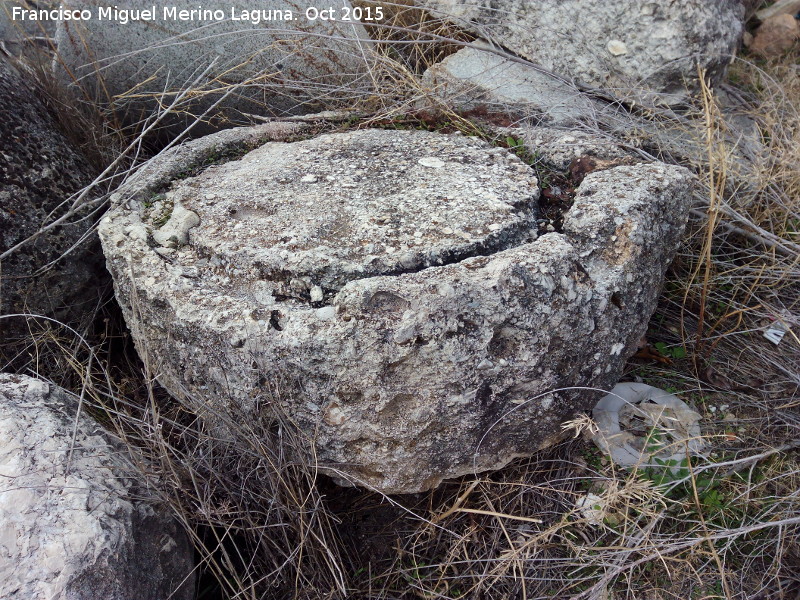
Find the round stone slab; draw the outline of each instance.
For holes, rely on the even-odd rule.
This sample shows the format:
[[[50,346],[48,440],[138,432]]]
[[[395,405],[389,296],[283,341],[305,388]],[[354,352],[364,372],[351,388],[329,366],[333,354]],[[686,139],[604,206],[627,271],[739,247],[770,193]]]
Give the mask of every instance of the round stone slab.
[[[270,142],[237,160],[208,168],[199,175],[176,182],[163,201],[173,217],[154,233],[155,240],[169,247],[184,240],[173,240],[174,216],[186,223],[187,212],[197,215],[189,237],[196,254],[181,257],[181,264],[188,267],[208,264],[202,257],[212,256],[213,275],[236,270],[235,285],[255,279],[268,283],[274,295],[317,301],[335,294],[348,282],[365,277],[413,272],[430,267],[458,262],[470,256],[485,255],[534,240],[539,191],[533,171],[513,154],[474,138],[417,131],[363,130],[329,135],[292,143]],[[148,214],[149,225],[156,226],[164,221],[163,209]]]
[[[475,139],[418,131],[356,131],[285,143],[310,130],[286,122],[211,135],[164,153],[118,191],[99,231],[119,302],[138,348],[154,368],[160,384],[225,437],[238,436],[244,448],[258,443],[255,423],[268,424],[278,412],[306,435],[317,466],[337,478],[388,492],[416,492],[434,487],[446,478],[498,468],[518,456],[529,455],[559,434],[561,422],[597,403],[595,390],[613,387],[647,327],[664,274],[683,231],[694,179],[687,170],[658,163],[612,166],[587,174],[563,220],[563,230],[535,237],[536,192],[533,171],[511,153]],[[546,164],[558,162],[547,144],[529,146]],[[197,171],[222,155],[240,159]]]

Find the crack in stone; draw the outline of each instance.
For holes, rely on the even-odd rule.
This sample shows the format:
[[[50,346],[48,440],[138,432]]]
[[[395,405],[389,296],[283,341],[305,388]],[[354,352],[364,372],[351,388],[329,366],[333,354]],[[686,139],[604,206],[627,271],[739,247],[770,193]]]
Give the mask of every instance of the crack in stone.
[[[234,289],[244,280],[265,282],[273,300],[309,303],[314,307],[324,306],[349,282],[376,277],[401,275],[459,263],[470,258],[492,255],[536,240],[540,190],[534,171],[519,158],[480,139],[418,131],[362,130],[322,136],[294,143],[268,142],[236,161],[210,167],[198,175],[179,181],[168,194],[169,200],[199,214],[202,223],[191,232],[189,249],[212,264],[215,275],[229,278]]]

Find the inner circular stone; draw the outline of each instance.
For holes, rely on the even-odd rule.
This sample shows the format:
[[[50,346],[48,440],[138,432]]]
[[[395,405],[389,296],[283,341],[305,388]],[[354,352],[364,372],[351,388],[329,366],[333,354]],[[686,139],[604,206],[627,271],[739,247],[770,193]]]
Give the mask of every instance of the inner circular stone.
[[[365,130],[326,135],[291,143],[269,142],[235,161],[209,167],[199,175],[176,182],[168,196],[174,205],[198,214],[199,224],[190,230],[190,248],[217,267],[227,267],[235,275],[284,284],[284,290],[275,293],[295,296],[310,293],[312,302],[335,293],[349,281],[374,276],[404,273],[456,262],[472,256],[491,254],[535,239],[538,193],[538,182],[531,168],[511,153],[476,138],[419,131]]]

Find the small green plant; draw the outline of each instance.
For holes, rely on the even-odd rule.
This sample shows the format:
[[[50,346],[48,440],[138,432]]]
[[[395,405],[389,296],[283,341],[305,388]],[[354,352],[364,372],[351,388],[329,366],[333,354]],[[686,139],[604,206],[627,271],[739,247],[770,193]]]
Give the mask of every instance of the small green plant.
[[[653,482],[656,486],[660,486],[683,480],[690,476],[690,463],[688,457],[680,460],[674,459],[663,459],[653,456],[651,459],[651,465],[647,467],[642,471],[645,478]]]
[[[143,207],[148,210],[152,208],[157,201],[164,199],[164,194],[155,194],[150,198],[143,202]]]
[[[521,139],[512,137],[511,136],[506,137],[506,141],[508,148],[514,150],[518,154],[524,151],[524,141]]]
[[[159,228],[166,224],[170,219],[172,215],[172,206],[168,206],[162,212],[162,213],[153,219],[153,227]]]
[[[682,346],[669,347],[666,343],[662,342],[658,342],[653,345],[659,353],[666,357],[677,359],[681,359],[686,357],[686,349]]]

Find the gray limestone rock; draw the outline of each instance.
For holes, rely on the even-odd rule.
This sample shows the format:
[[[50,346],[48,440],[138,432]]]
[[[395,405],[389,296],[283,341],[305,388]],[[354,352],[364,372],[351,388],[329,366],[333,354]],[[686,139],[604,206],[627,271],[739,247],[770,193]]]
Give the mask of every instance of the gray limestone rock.
[[[486,44],[477,41],[470,47],[466,47],[429,68],[423,75],[422,82],[436,102],[443,102],[449,107],[461,111],[481,109],[491,114],[501,113],[520,120],[532,121],[553,126],[568,126],[580,121],[591,119],[593,112],[600,109],[601,105],[591,100],[574,86],[551,74],[498,53]],[[426,98],[423,103],[429,102],[432,98]]]
[[[191,94],[181,103],[180,112],[198,115],[220,102],[205,118],[205,130],[250,122],[246,115],[279,116],[308,113],[368,91],[364,42],[368,37],[358,21],[306,19],[306,10],[315,4],[290,0],[262,3],[179,0],[155,6],[155,15],[139,13],[152,5],[132,1],[74,0],[70,6],[91,11],[92,20],[59,22],[56,38],[58,53],[54,66],[63,81],[80,86],[82,95],[113,106],[134,122],[155,113],[159,106],[169,105],[181,91],[192,88]],[[343,0],[332,3],[341,17],[350,4]],[[166,120],[171,127],[185,126],[188,120]],[[101,21],[98,11],[116,9]],[[137,19],[120,24],[121,15]],[[181,10],[191,18],[180,19]]]
[[[194,597],[193,550],[186,535],[166,509],[150,498],[152,494],[134,466],[125,458],[122,444],[84,414],[76,419],[77,400],[60,389],[30,377],[0,373],[0,463],[2,470],[0,493],[0,597],[9,600],[51,599],[94,600],[190,599]]]
[[[243,157],[181,180],[181,163],[168,156],[121,189],[99,230],[119,301],[139,350],[159,367],[159,381],[176,397],[210,420],[220,409],[245,417],[274,403],[314,440],[320,467],[335,475],[388,492],[414,492],[435,487],[442,479],[497,468],[550,442],[566,417],[592,406],[597,394],[573,386],[608,388],[616,383],[655,306],[663,275],[683,231],[693,178],[687,170],[658,163],[621,166],[587,175],[564,221],[564,230],[537,237],[536,218],[540,196],[533,170],[507,151],[473,138],[416,131],[367,130],[321,136],[304,141],[266,143]],[[184,245],[162,249],[153,238],[173,205],[198,215]],[[189,145],[197,156],[220,144],[215,135]]]
[[[6,60],[0,59],[0,253],[12,248],[38,231],[41,226],[64,214],[69,197],[91,181],[92,170],[85,159],[79,155],[57,128],[46,107],[30,84]],[[99,296],[96,290],[103,272],[97,237],[91,233],[92,219],[86,219],[86,211],[79,211],[69,223],[48,232],[5,258],[0,266],[0,314],[28,312],[73,321],[95,306]],[[6,341],[17,335],[25,335],[28,329],[20,319],[1,319],[0,324],[0,340]],[[36,271],[53,265],[42,273]],[[62,258],[69,249],[71,254]]]
[[[742,34],[745,8],[740,0],[691,0],[667,3],[650,0],[630,0],[588,3],[581,0],[505,0],[500,2],[487,0],[418,0],[419,5],[432,11],[435,15],[455,22],[460,26],[560,75],[566,76],[583,85],[606,88],[619,97],[637,101],[679,103],[686,98],[686,86],[693,90],[697,85],[697,63],[706,70],[714,81],[720,76],[737,48]]]

